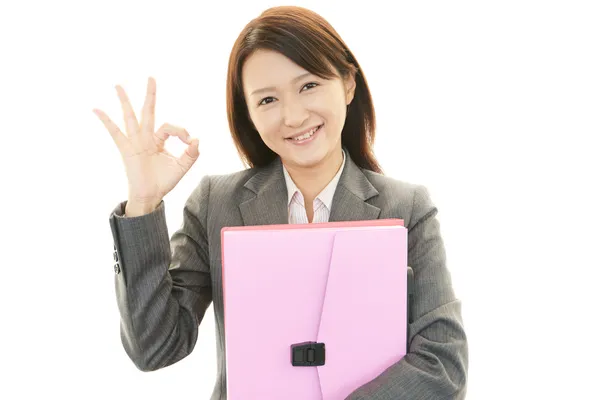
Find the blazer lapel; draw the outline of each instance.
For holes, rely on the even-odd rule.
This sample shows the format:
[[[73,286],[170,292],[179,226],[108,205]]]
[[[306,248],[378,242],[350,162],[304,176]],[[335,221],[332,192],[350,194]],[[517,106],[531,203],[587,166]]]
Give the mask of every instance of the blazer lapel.
[[[346,150],[346,162],[333,198],[331,212],[329,220],[331,222],[370,220],[378,219],[381,209],[366,202],[368,200],[378,195],[379,193],[366,177],[362,171],[352,160]]]
[[[281,161],[278,157],[273,163],[261,169],[246,182],[245,187],[255,193],[256,196],[246,201],[242,202],[239,206],[245,226],[263,225],[288,224],[287,191]]]
[[[283,173],[283,167],[280,159],[276,158],[273,163],[261,169],[246,182],[245,187],[255,193],[255,196],[243,202],[239,206],[242,215],[244,226],[288,224],[287,190]],[[366,177],[362,171],[353,161],[346,150],[346,162],[333,198],[329,221],[333,222],[346,221],[371,220],[378,219],[381,209],[366,202],[366,201],[380,194]]]

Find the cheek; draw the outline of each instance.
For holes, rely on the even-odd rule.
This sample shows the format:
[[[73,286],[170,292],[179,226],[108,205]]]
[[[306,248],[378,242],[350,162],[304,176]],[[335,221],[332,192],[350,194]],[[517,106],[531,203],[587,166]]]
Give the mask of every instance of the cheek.
[[[331,123],[337,123],[341,120],[342,124],[344,122],[346,109],[345,98],[339,94],[339,90],[332,90],[322,95],[315,103],[315,108],[314,109]]]
[[[272,109],[264,112],[255,113],[252,117],[253,122],[261,137],[265,141],[271,141],[279,135],[279,128],[278,119],[276,114],[276,110]]]

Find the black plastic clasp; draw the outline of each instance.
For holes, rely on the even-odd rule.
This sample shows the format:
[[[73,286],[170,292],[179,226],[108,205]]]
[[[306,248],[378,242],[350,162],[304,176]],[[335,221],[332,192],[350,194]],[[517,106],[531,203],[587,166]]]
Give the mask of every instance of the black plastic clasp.
[[[309,342],[305,342],[291,345],[291,360],[292,366],[321,366],[325,364],[325,343]]]

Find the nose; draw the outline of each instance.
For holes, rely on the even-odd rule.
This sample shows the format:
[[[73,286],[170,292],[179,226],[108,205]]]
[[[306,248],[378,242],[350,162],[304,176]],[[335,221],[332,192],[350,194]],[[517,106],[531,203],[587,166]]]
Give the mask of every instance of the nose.
[[[296,128],[302,126],[309,116],[308,112],[301,102],[297,101],[286,101],[281,109],[283,122],[287,127]]]

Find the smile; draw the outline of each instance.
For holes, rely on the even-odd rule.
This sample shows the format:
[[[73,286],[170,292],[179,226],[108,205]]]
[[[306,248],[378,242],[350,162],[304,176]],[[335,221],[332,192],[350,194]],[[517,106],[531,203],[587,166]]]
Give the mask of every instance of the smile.
[[[312,141],[315,136],[320,130],[322,128],[323,124],[320,125],[301,135],[293,137],[294,138],[287,138],[286,140],[291,142],[295,144],[301,144],[306,143],[310,141]]]

